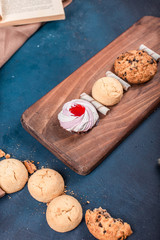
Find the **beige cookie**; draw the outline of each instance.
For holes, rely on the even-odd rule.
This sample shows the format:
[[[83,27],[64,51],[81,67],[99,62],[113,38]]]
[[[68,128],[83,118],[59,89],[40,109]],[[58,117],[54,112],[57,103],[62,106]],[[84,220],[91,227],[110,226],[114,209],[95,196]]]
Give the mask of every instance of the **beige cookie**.
[[[25,185],[28,180],[28,172],[24,165],[21,161],[14,159],[6,159],[1,161],[0,162],[0,187],[7,193],[11,193],[16,192],[22,189]]]
[[[95,82],[92,88],[92,94],[93,98],[104,105],[108,106],[112,106],[118,103],[121,99],[123,95],[123,88],[119,81],[117,79],[109,77],[103,77]]]
[[[92,235],[96,238],[100,240],[123,240],[125,239],[133,233],[129,224],[120,219],[116,219],[112,218],[108,212],[100,207],[100,208],[92,210],[94,211],[88,210],[86,211],[85,218],[86,223],[89,230]]]
[[[82,208],[80,204],[74,197],[66,195],[62,195],[54,199],[49,203],[46,214],[46,218],[49,225],[52,229],[58,232],[67,232],[72,230],[77,227],[80,223],[82,219]]]
[[[49,202],[56,197],[62,194],[64,190],[64,181],[61,175],[56,171],[52,169],[44,168],[37,171],[29,178],[28,185],[28,189],[32,197],[36,199],[38,201],[47,203],[48,202]]]
[[[122,53],[115,61],[114,65],[115,73],[121,78],[133,84],[137,84],[144,83],[148,81],[156,74],[157,70],[157,62],[149,55],[145,52],[140,50],[132,50],[134,51],[129,51],[125,53]]]

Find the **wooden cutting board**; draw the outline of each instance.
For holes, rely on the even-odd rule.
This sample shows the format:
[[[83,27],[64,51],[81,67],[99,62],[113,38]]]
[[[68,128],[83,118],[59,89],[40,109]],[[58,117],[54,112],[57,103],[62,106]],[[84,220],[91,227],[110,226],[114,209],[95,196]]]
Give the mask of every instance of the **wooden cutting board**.
[[[79,134],[74,134],[66,131],[61,128],[57,119],[57,115],[61,110],[64,103],[73,99],[78,98],[83,91],[91,95],[91,89],[94,82],[105,75],[105,71],[109,70],[113,71],[113,64],[115,59],[123,52],[139,48],[140,44],[144,44],[156,52],[160,54],[160,18],[146,16],[141,19],[126,31],[78,69],[62,82],[24,112],[21,119],[23,127],[34,137],[69,167],[79,174],[85,175],[92,171],[125,137],[135,129],[137,125],[141,122],[156,108],[160,101],[160,66],[158,66],[158,71],[152,80],[145,84],[132,86],[124,95],[120,103],[113,107],[107,116],[100,115],[100,119],[97,126],[87,133]]]

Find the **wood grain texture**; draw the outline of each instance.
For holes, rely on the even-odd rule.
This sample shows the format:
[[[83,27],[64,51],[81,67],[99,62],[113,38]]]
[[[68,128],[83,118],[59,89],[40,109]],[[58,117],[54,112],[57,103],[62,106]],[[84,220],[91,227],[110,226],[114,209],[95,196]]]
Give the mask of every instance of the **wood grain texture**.
[[[92,171],[121,141],[135,129],[138,124],[142,121],[156,108],[160,101],[160,79],[159,75],[160,71],[160,67],[158,65],[158,71],[152,80],[145,84],[132,86],[124,95],[120,103],[113,107],[107,116],[100,115],[100,119],[97,126],[87,133],[81,134],[73,134],[62,129],[59,124],[57,117],[64,103],[73,99],[78,98],[83,91],[91,95],[91,89],[94,82],[105,75],[105,71],[109,70],[113,71],[113,63],[117,56],[128,50],[138,49],[139,45],[143,43],[144,44],[156,52],[160,54],[160,47],[159,43],[160,35],[160,18],[146,16],[141,19],[125,32],[107,46],[73,73],[23,113],[21,120],[23,127],[34,137],[73,170],[79,174],[85,175]]]

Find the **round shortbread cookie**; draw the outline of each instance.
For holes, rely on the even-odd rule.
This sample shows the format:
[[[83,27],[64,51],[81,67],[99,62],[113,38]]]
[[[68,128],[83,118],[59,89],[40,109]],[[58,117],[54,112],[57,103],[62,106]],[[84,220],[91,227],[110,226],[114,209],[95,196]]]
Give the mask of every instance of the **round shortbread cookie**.
[[[120,219],[116,219],[111,217],[109,213],[105,210],[101,208],[97,208],[99,209],[94,209],[93,211],[89,210],[86,211],[85,218],[86,224],[91,234],[96,238],[102,240],[122,240],[128,238],[126,237],[130,235],[133,233],[129,224]]]
[[[44,168],[37,171],[29,178],[28,185],[28,189],[32,197],[36,199],[38,201],[46,203],[49,202],[56,197],[62,194],[64,190],[64,181],[61,175],[56,171],[52,169]]]
[[[80,223],[81,222],[83,213],[82,212],[82,208],[78,200],[71,196],[66,195],[62,195],[52,200],[49,204],[47,208],[46,214],[46,218],[49,225],[52,229],[58,232],[67,232],[72,230],[77,227]]]
[[[23,163],[20,161],[16,159],[6,159],[1,161],[0,162],[0,187],[7,193],[13,193],[18,191],[22,189],[25,185],[28,180],[28,172]]]
[[[140,50],[132,50],[134,51],[129,51],[125,53],[123,53],[115,60],[114,67],[115,73],[121,78],[129,82],[129,83],[136,84],[144,83],[148,81],[156,74],[157,70],[157,62],[149,55],[145,52]]]
[[[118,103],[121,99],[123,95],[123,88],[121,84],[117,79],[110,77],[103,77],[95,82],[92,88],[92,94],[93,98],[104,105],[108,106],[112,106]]]

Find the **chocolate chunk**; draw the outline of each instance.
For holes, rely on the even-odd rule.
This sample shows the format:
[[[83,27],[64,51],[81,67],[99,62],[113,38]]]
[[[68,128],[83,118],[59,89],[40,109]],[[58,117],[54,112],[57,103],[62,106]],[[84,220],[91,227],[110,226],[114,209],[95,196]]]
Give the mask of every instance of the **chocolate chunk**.
[[[130,70],[133,70],[131,67]]]
[[[153,64],[154,62],[153,58],[152,60],[151,58],[150,64]]]
[[[137,64],[139,61],[140,60],[136,60]]]
[[[120,62],[117,63],[122,64]]]
[[[116,220],[119,221],[124,224],[123,220],[119,218]]]
[[[127,61],[130,63],[132,63],[132,61],[130,60]]]
[[[102,217],[100,216],[102,215],[98,215],[98,218]]]
[[[109,224],[109,227],[111,227],[111,224]]]
[[[135,57],[133,60],[134,61],[136,61]]]
[[[106,230],[104,230],[103,232],[105,235],[106,231]]]
[[[128,74],[125,72],[124,75],[125,76]]]
[[[99,226],[99,227],[103,227],[100,221]]]

